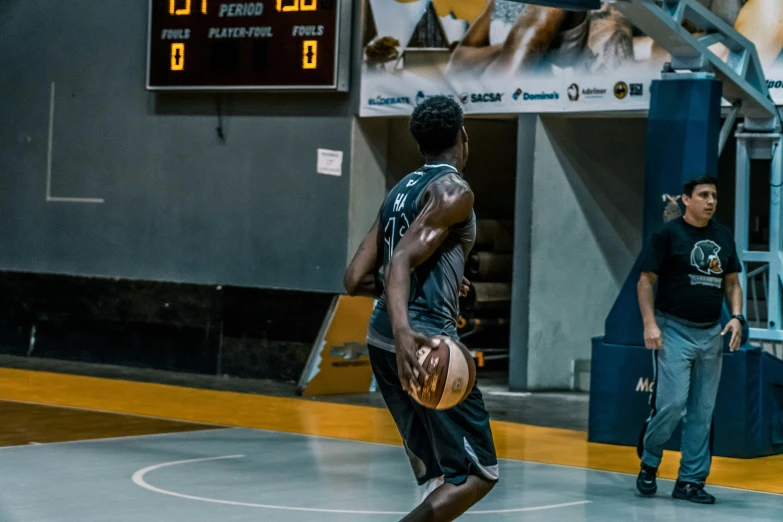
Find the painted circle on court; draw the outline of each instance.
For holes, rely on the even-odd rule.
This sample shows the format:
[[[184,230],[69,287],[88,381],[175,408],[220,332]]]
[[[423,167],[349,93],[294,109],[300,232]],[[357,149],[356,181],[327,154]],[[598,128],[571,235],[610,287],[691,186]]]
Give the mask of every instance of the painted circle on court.
[[[223,456],[174,461],[162,463],[146,467],[135,472],[132,476],[132,481],[138,486],[149,491],[173,497],[216,504],[268,509],[291,511],[345,514],[378,515],[407,515],[408,511],[379,511],[357,510],[322,508],[311,508],[240,502],[190,495],[165,489],[149,484],[146,480],[146,475],[159,469],[198,462],[243,458],[245,455],[227,455]],[[468,511],[464,515],[493,514],[510,513],[547,510],[587,504],[593,502],[588,500],[579,501],[550,505],[494,510],[484,510]]]

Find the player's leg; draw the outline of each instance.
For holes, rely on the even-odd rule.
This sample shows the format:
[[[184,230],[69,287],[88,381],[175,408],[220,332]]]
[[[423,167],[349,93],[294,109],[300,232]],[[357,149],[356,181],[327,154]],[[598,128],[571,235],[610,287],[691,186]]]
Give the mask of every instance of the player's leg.
[[[471,474],[460,486],[449,483],[445,483],[439,487],[431,494],[413,511],[401,520],[401,522],[449,522],[455,520],[472,506],[480,501],[494,487],[495,483]]]
[[[489,415],[484,405],[480,390],[475,386],[466,400],[449,410],[439,411],[419,407],[424,415],[431,445],[435,452],[438,464],[444,475],[444,484],[436,489],[414,510],[402,520],[406,522],[423,521],[452,521],[479,501],[493,488],[499,477],[497,459],[489,421]]]
[[[662,349],[653,352],[655,370],[654,401],[651,405],[652,411],[643,436],[641,461],[642,467],[637,482],[637,489],[644,495],[653,495],[657,489],[655,477],[663,455],[663,448],[670,438],[682,418],[687,402],[689,392],[691,368],[697,350],[687,332],[687,328],[674,320],[657,316],[658,325],[661,330],[663,343]]]
[[[694,331],[694,336],[698,336],[703,348],[693,367],[691,375],[691,390],[683,426],[681,449],[682,455],[677,484],[673,495],[677,498],[708,504],[714,503],[714,497],[703,490],[703,486],[710,471],[711,459],[710,438],[713,414],[721,375],[723,352],[722,339],[720,335],[721,328],[718,324],[717,327],[702,331]]]
[[[419,485],[423,485],[438,478],[442,475],[427,435],[425,423],[420,414],[414,406],[414,402],[400,384],[397,371],[395,354],[391,352],[369,345],[369,352],[371,364],[378,388],[394,420],[400,434],[415,477]]]

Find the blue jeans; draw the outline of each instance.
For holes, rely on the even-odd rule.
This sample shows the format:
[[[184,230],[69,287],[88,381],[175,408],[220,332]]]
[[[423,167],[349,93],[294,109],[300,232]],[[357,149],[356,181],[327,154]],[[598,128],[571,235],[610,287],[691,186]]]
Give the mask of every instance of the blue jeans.
[[[656,320],[662,334],[662,349],[653,351],[653,360],[655,375],[655,387],[651,402],[652,411],[643,440],[642,464],[656,468],[660,466],[664,447],[682,418],[681,460],[678,477],[679,481],[703,484],[710,472],[711,462],[710,438],[713,413],[722,371],[723,346],[720,323],[706,328],[694,328],[674,319],[656,314]]]

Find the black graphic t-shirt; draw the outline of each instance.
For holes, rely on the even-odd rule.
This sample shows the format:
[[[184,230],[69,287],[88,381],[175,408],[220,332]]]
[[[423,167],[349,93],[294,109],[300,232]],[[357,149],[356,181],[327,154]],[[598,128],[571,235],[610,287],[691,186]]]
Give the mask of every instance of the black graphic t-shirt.
[[[653,235],[642,257],[640,271],[652,272],[658,274],[658,285],[654,308],[664,313],[696,323],[713,323],[719,321],[724,297],[724,279],[727,274],[741,272],[741,265],[738,258],[732,233],[725,227],[712,221],[705,227],[694,227],[680,217],[667,223]]]

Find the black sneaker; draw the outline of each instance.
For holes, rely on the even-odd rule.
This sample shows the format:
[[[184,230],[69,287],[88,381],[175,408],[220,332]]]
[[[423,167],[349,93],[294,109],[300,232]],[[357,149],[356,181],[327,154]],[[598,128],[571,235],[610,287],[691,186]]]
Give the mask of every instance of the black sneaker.
[[[657,482],[656,484],[657,469],[646,465],[642,464],[641,469],[636,482],[636,486],[641,495],[647,497],[653,497],[657,491]]]
[[[678,479],[672,492],[672,497],[697,503],[704,504],[715,504],[715,497],[703,490],[703,485],[685,482],[680,482]]]

